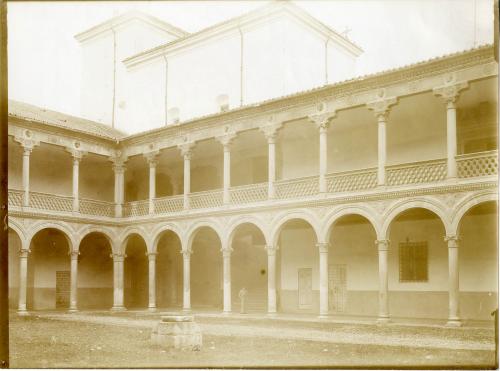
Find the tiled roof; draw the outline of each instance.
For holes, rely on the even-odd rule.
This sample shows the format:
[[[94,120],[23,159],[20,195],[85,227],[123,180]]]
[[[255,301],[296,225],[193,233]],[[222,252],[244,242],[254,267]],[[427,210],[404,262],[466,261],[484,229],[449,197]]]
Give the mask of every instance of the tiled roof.
[[[8,105],[8,110],[9,116],[38,122],[53,126],[89,134],[116,141],[125,137],[126,134],[107,125],[77,117],[25,103],[13,100],[9,100]]]

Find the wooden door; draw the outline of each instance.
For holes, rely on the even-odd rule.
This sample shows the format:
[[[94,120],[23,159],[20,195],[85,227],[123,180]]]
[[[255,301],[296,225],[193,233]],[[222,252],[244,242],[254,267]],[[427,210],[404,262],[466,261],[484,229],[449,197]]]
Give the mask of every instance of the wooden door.
[[[298,303],[299,309],[308,309],[312,307],[312,268],[302,268],[298,270]]]
[[[345,311],[347,289],[346,286],[346,264],[335,264],[329,266],[329,311],[334,312],[341,313]]]

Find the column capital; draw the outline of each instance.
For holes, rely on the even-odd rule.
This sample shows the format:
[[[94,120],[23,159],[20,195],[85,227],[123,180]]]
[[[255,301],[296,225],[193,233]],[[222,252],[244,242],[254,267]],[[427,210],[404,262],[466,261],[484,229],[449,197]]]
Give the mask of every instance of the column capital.
[[[182,249],[181,251],[182,256],[183,254],[184,259],[188,259],[193,252],[191,248],[187,249]]]
[[[127,257],[126,254],[122,253],[113,253],[109,256],[116,262],[123,262],[126,257]]]
[[[127,161],[127,157],[122,155],[121,151],[117,151],[117,152],[114,156],[110,156],[109,159],[113,164],[113,169],[115,173],[123,173],[126,169],[125,162]]]
[[[462,81],[460,82],[449,82],[442,86],[434,88],[433,91],[434,95],[440,96],[444,99],[446,103],[449,108],[454,108],[454,105],[459,96],[461,91],[465,89],[469,86],[467,81]]]
[[[35,147],[41,144],[40,143],[40,142],[35,140],[31,137],[31,133],[29,137],[14,137],[14,140],[20,144],[23,148],[23,152],[25,155],[29,155],[33,149]],[[25,136],[27,135],[26,133]]]
[[[216,140],[220,142],[223,146],[224,147],[224,151],[229,151],[232,143],[236,136],[236,133],[229,131],[228,131],[222,135],[216,137]]]
[[[233,252],[233,249],[231,247],[227,247],[225,248],[221,248],[220,250],[222,253],[224,258],[225,257],[230,257],[232,252]]]
[[[270,245],[266,245],[265,248],[269,256],[274,256],[279,248],[279,246]]]
[[[372,110],[379,122],[385,122],[392,106],[397,104],[398,98],[394,97],[388,97],[390,98],[385,98],[370,102],[366,104],[369,110]]]
[[[336,116],[336,112],[334,111],[329,111],[331,112],[326,112],[317,114],[309,115],[308,117],[309,121],[315,124],[316,125],[320,132],[325,131],[327,130],[330,124],[332,119]]]
[[[181,152],[182,156],[186,159],[190,159],[191,157],[192,151],[195,145],[195,142],[186,142],[182,144],[177,145],[179,146],[178,147]]]
[[[448,243],[448,248],[458,248],[460,239],[458,235],[448,235],[444,237],[444,241]]]
[[[381,240],[375,240],[375,244],[377,245],[379,251],[386,251],[389,249],[390,241],[387,239],[383,239]]]
[[[316,246],[318,249],[320,253],[328,253],[330,244],[329,243],[321,242],[322,243],[317,243]]]
[[[265,137],[268,141],[268,143],[274,143],[278,132],[281,128],[283,123],[279,122],[272,122],[264,125],[259,128],[259,130],[263,133]]]
[[[80,254],[80,252],[75,250],[73,250],[68,253],[68,255],[72,256],[71,257],[71,261],[72,260],[78,259],[78,257]]]
[[[80,162],[83,157],[83,156],[87,154],[87,152],[86,151],[78,150],[80,149],[66,147],[66,152],[70,153],[72,155],[74,163],[75,162]]]
[[[156,151],[151,151],[143,154],[143,155],[147,161],[150,167],[156,167],[157,163],[157,157],[159,154],[159,150],[154,150]]]
[[[20,248],[19,251],[19,257],[22,258],[27,258],[29,254],[31,251],[30,249],[26,249]]]
[[[148,260],[155,260],[157,255],[157,252],[146,252],[145,254],[148,258]]]

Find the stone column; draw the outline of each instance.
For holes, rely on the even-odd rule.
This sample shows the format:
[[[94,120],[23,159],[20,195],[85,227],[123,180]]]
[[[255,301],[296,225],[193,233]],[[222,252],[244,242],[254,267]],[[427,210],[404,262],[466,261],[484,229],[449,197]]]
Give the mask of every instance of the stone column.
[[[151,312],[156,310],[156,257],[157,253],[147,253],[149,264],[149,268],[148,272],[149,276],[149,301],[148,308]]]
[[[184,208],[185,210],[189,209],[190,179],[190,162],[194,143],[185,143],[181,145],[180,144],[179,148],[184,159]]]
[[[154,200],[156,197],[156,169],[157,163],[156,159],[159,152],[155,151],[145,154],[144,155],[148,161],[149,167],[149,214],[151,215],[155,213],[154,208]]]
[[[459,258],[459,240],[457,236],[446,236],[445,239],[448,245],[448,254],[449,276],[449,312],[447,326],[451,326],[456,327],[461,326],[461,322],[459,316]]]
[[[29,169],[30,167],[30,156],[32,149],[32,147],[24,147],[23,150],[23,173],[22,178],[23,192],[24,190],[23,197],[23,206],[27,207],[29,206],[29,202],[30,196],[29,197],[30,183]]]
[[[190,298],[190,256],[193,250],[189,249],[187,250],[182,250],[181,252],[183,255],[183,311],[191,311]]]
[[[223,200],[224,204],[230,204],[230,184],[231,180],[230,172],[231,168],[230,161],[230,151],[232,142],[235,136],[235,134],[231,132],[227,132],[223,135],[218,137],[217,140],[223,145],[224,161],[223,166],[224,164],[223,171]]]
[[[329,243],[319,243],[316,245],[319,250],[320,261],[319,264],[319,273],[320,309],[319,318],[327,318],[329,313],[329,306],[328,289],[329,291],[328,282],[328,261]]]
[[[276,289],[276,253],[278,248],[277,246],[267,245],[266,247],[268,258],[268,314],[272,315],[276,314],[277,310]]]
[[[276,166],[276,158],[275,147],[276,139],[278,131],[281,127],[281,123],[274,123],[272,116],[269,120],[270,123],[260,128],[266,138],[268,142],[268,199],[275,199]]]
[[[27,307],[26,303],[27,295],[27,289],[28,257],[30,250],[25,248],[21,248],[19,252],[19,287],[18,310],[18,314],[23,315],[27,314]]]
[[[335,112],[328,112],[309,116],[310,121],[311,121],[316,125],[319,130],[319,193],[327,193],[327,183],[326,179],[327,169],[327,162],[328,158],[327,153],[327,135],[328,127],[332,118],[335,117]]]
[[[125,254],[112,254],[111,257],[113,258],[114,268],[114,301],[113,305],[112,310],[117,311],[121,311],[125,310],[124,303],[124,264]]]
[[[114,198],[115,206],[115,217],[122,217],[122,211],[124,200],[124,173],[126,169],[124,164],[125,160],[117,158],[110,159],[114,162],[113,168],[115,176]]]
[[[447,179],[453,179],[457,177],[457,166],[456,162],[457,150],[457,140],[456,117],[456,101],[459,97],[460,91],[468,87],[468,82],[460,82],[456,83],[453,81],[453,77],[449,76],[447,81],[444,86],[433,89],[434,95],[442,96],[446,103],[447,111]]]
[[[78,261],[79,251],[71,251],[70,256],[71,256],[70,285],[70,303],[69,312],[77,312],[77,293]]]
[[[388,252],[389,240],[378,240],[375,242],[378,248],[379,268],[379,312],[377,322],[382,323],[386,323],[390,321],[389,313],[388,308]]]
[[[386,172],[385,168],[386,166],[386,125],[387,119],[391,106],[397,103],[397,98],[393,97],[389,98],[385,98],[385,93],[381,92],[382,96],[379,96],[380,99],[367,104],[368,108],[373,111],[377,119],[378,125],[378,158],[377,183],[380,187],[386,184],[385,176]]]
[[[232,248],[222,248],[221,251],[223,255],[223,313],[227,314],[231,313],[232,308],[231,307],[231,256]]]

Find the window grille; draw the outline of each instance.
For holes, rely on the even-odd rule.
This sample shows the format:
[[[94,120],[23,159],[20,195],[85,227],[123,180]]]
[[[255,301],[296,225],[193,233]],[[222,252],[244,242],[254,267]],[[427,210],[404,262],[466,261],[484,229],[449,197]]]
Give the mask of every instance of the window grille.
[[[403,242],[399,244],[399,274],[400,282],[428,282],[428,249],[427,242]]]

